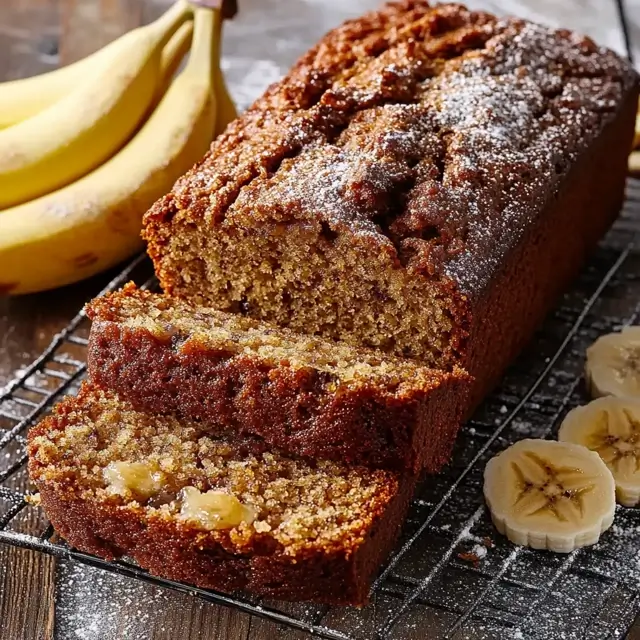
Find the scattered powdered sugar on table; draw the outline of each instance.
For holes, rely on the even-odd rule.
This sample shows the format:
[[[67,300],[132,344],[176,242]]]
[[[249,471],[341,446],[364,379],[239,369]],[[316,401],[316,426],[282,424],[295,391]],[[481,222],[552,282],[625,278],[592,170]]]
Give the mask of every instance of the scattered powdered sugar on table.
[[[6,393],[9,389],[15,382],[18,379],[23,376],[27,369],[26,365],[14,371],[12,378],[7,381],[4,385],[0,387],[0,395]]]
[[[513,420],[511,424],[511,429],[523,437],[530,437],[534,435],[534,430],[535,428],[530,421],[525,418],[518,417]]]
[[[41,371],[36,370],[23,381],[25,385],[37,388],[42,388],[44,382],[48,380],[46,375],[44,375]],[[0,395],[8,392],[9,388],[16,383],[16,381],[22,378],[28,369],[28,366],[23,366],[14,371],[11,378],[2,386],[0,386]]]
[[[145,583],[70,561],[61,561],[58,568],[57,617],[56,639],[61,640],[152,640],[165,630],[155,625],[158,612],[170,604],[175,606],[176,595]]]
[[[487,554],[487,548],[482,544],[477,544],[472,548],[471,553],[479,560],[483,559]]]

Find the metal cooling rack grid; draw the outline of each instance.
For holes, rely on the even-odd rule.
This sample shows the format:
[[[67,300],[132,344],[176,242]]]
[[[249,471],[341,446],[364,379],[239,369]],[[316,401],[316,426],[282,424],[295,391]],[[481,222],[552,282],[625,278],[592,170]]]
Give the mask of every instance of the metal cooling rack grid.
[[[414,500],[400,546],[375,583],[371,604],[362,610],[282,603],[225,595],[153,577],[130,562],[108,562],[73,550],[56,537],[41,511],[24,500],[27,486],[25,436],[29,427],[41,418],[63,394],[72,391],[83,377],[89,322],[81,312],[54,340],[48,349],[0,394],[0,541],[79,561],[234,607],[316,636],[333,639],[406,638],[583,638],[587,639],[623,638],[640,609],[640,510],[618,509],[616,524],[596,547],[562,556],[516,548],[495,532],[484,509],[481,488],[482,470],[487,459],[519,438],[551,436],[567,410],[587,400],[581,381],[585,348],[599,335],[635,321],[640,310],[640,254],[631,249],[640,218],[640,181],[630,181],[623,215],[574,286],[539,332],[532,348],[520,358],[497,390],[461,431],[451,465],[442,474],[424,483]],[[140,256],[106,288],[111,291],[130,279],[152,286],[148,262]]]

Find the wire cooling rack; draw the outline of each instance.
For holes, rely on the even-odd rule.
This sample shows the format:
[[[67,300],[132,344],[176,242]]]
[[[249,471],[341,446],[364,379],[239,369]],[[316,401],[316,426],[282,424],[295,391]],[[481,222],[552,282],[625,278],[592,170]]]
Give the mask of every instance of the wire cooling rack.
[[[425,482],[416,495],[399,547],[374,584],[371,603],[362,610],[291,604],[225,595],[154,577],[130,562],[107,562],[72,549],[56,536],[41,510],[25,500],[27,485],[25,433],[65,393],[72,392],[84,375],[89,322],[82,312],[53,341],[49,348],[0,394],[0,542],[71,558],[111,571],[182,591],[305,631],[316,637],[335,639],[406,638],[489,638],[590,639],[623,638],[640,610],[640,509],[618,509],[615,523],[596,546],[561,556],[514,546],[493,529],[482,501],[481,477],[487,459],[521,437],[552,437],[567,410],[587,401],[582,375],[585,348],[600,335],[636,321],[640,310],[640,253],[633,250],[633,241],[640,233],[640,181],[630,180],[623,215],[523,355],[505,377],[503,383],[462,430],[450,465],[439,475]],[[139,256],[106,288],[111,291],[130,279],[153,287],[148,261]]]

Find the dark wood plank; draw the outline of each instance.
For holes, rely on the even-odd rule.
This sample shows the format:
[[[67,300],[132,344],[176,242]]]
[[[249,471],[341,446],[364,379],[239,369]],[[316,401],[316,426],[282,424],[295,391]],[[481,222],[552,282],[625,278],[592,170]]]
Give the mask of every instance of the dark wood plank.
[[[0,637],[10,640],[52,640],[54,624],[54,600],[55,576],[52,559],[47,556],[20,549],[0,545]]]
[[[13,79],[38,74],[56,67],[58,63],[58,52],[59,12],[58,3],[54,0],[36,0],[32,2],[20,2],[16,0],[4,0],[0,4],[0,78]]]
[[[627,20],[633,59],[636,68],[640,70],[640,0],[623,0],[624,11],[626,15]]]
[[[162,625],[154,624],[153,640],[167,640],[171,638],[223,638],[231,640],[246,640],[253,622],[251,617],[236,610],[208,604],[185,596],[179,598],[172,598],[169,604],[169,608],[162,614]],[[266,638],[275,636],[262,636]]]
[[[142,24],[143,0],[61,0],[61,13],[62,31],[60,49],[61,64],[66,64],[82,58],[104,46],[124,33]]]

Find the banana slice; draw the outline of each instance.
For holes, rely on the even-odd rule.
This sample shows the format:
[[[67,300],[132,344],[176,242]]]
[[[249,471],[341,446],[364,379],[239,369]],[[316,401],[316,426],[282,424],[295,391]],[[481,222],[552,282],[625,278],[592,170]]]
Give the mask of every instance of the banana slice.
[[[484,477],[484,494],[496,528],[516,544],[563,553],[567,553],[579,547],[595,544],[602,533],[612,525],[615,509],[615,485],[611,473],[599,456],[585,447],[571,443],[526,439],[513,445],[490,460],[486,467]]]
[[[640,401],[626,398],[604,397],[593,401],[585,406],[578,407],[569,412],[562,424],[558,436],[559,440],[583,445],[599,454],[613,475],[615,481],[617,499],[622,505],[630,507],[635,506],[640,502]]]
[[[593,397],[598,397],[610,395],[621,397],[633,397],[640,398],[640,326],[625,327],[620,333],[612,333],[598,338],[587,350],[586,377],[590,392]]]

